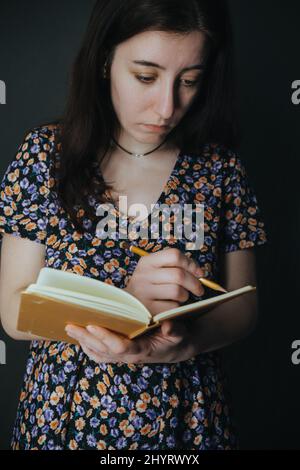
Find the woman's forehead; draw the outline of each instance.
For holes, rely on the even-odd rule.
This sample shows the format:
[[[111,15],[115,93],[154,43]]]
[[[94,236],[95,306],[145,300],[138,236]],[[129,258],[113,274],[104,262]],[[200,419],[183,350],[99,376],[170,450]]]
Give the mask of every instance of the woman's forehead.
[[[197,63],[203,51],[205,42],[205,34],[199,31],[182,34],[174,34],[173,32],[157,31],[146,31],[136,35],[120,44],[116,50],[119,56],[129,61],[147,61],[160,64],[164,67],[164,63],[180,61],[184,58],[185,65],[189,66],[193,60]]]

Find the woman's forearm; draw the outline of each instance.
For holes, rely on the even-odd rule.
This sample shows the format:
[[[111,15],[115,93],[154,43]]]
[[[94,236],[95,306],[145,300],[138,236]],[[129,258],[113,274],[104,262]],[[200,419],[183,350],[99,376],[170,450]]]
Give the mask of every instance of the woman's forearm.
[[[220,349],[229,345],[245,337],[251,333],[256,325],[257,317],[257,294],[252,292],[227,302],[218,306],[196,319],[194,324],[195,328],[194,342],[198,353],[205,353]]]

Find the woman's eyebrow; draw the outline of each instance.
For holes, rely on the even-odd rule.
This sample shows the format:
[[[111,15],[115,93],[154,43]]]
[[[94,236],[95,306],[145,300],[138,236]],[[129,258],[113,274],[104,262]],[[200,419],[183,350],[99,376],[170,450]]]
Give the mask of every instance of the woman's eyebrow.
[[[151,62],[143,60],[133,60],[135,61],[131,61],[135,64],[146,66],[149,66],[158,68],[162,70],[166,70],[166,68],[158,64]],[[181,71],[183,72],[195,69],[197,69],[201,70],[205,67],[201,64],[196,64],[188,67],[186,67]]]

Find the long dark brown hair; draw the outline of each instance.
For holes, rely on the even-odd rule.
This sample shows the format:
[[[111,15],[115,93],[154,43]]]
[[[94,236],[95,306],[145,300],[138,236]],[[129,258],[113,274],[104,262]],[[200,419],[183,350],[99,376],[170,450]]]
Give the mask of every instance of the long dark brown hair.
[[[56,170],[57,192],[61,204],[68,214],[79,232],[83,231],[82,220],[75,206],[84,209],[85,215],[94,220],[97,216],[88,201],[89,194],[102,203],[104,193],[110,186],[102,178],[94,179],[94,162],[101,162],[110,147],[111,137],[121,129],[112,105],[109,81],[103,78],[103,67],[107,59],[109,71],[116,47],[121,43],[136,35],[145,31],[163,31],[181,33],[200,31],[206,34],[206,55],[205,68],[201,84],[188,112],[177,126],[169,135],[169,139],[182,151],[196,154],[204,143],[214,142],[232,147],[236,145],[237,129],[235,115],[231,25],[226,0],[96,0],[81,47],[73,65],[69,93],[63,116],[52,123],[58,124],[60,148],[60,164]]]

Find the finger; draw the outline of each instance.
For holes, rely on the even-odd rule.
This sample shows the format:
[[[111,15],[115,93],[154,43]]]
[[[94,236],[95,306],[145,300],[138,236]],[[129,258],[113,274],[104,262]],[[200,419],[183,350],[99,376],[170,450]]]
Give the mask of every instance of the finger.
[[[108,362],[105,356],[101,356],[94,351],[93,349],[89,348],[86,344],[82,343],[80,343],[80,345],[85,354],[91,359],[98,363],[103,362]]]
[[[69,336],[77,340],[81,343],[83,343],[98,353],[103,354],[108,352],[108,348],[107,347],[102,341],[98,339],[88,331],[84,328],[79,327],[72,325],[66,325],[68,326],[64,329],[67,331],[68,336]]]
[[[68,335],[69,336],[79,341],[83,341],[86,343],[89,339],[91,336],[91,335],[85,328],[70,324],[68,324],[65,328],[65,330]]]
[[[140,261],[142,263],[146,263],[154,268],[163,267],[180,267],[200,277],[204,275],[204,272],[198,264],[193,259],[186,256],[179,249],[173,248],[166,248],[155,253],[151,253],[149,256],[141,258]],[[199,273],[195,274],[198,269]]]
[[[89,333],[84,339],[81,339],[81,342],[84,342],[85,345],[92,350],[98,354],[106,354],[110,353],[109,349],[101,340],[97,338],[93,335]]]
[[[197,277],[186,270],[182,268],[165,268],[167,267],[155,270],[155,275],[153,272],[153,280],[150,281],[156,286],[157,285],[168,284],[177,285],[188,292],[192,292],[195,296],[200,296],[204,294],[204,290],[203,286]],[[189,296],[187,292],[184,296],[183,290],[179,290],[178,294],[180,298],[172,296],[167,298],[173,299],[184,302],[188,299]],[[160,297],[155,297],[152,298],[162,298]],[[182,300],[182,295],[184,297]]]
[[[175,284],[149,284],[147,287],[147,297],[150,299],[165,301],[172,301],[175,307],[180,305],[180,303],[184,303],[189,297],[188,291],[181,287]]]
[[[153,315],[155,315],[162,312],[176,308],[177,308],[181,305],[177,302],[171,301],[164,301],[156,300],[152,302],[151,303],[151,312],[149,312]]]
[[[130,340],[122,335],[120,335],[105,328],[100,327],[92,325],[88,325],[87,329],[96,340],[100,340],[106,347],[109,352],[117,355],[132,354],[137,354],[140,352],[139,343],[133,340]]]

